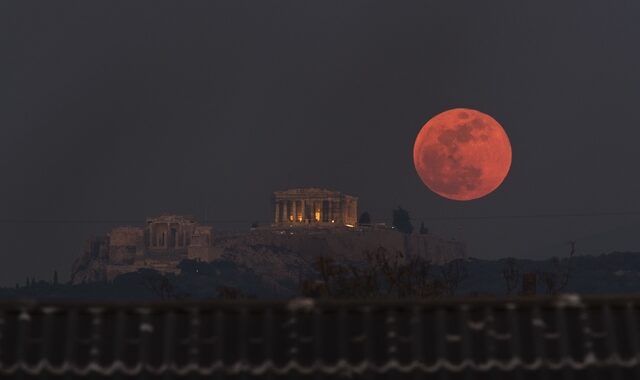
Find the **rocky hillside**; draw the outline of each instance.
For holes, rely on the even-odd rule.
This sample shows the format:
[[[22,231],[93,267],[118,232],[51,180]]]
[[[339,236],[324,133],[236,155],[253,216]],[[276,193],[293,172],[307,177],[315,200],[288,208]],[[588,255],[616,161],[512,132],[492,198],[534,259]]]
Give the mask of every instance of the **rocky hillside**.
[[[454,258],[465,257],[465,247],[462,243],[427,234],[415,234],[407,235],[391,229],[361,228],[306,229],[298,228],[281,230],[267,229],[258,229],[247,232],[218,235],[214,240],[214,246],[222,252],[220,260],[232,263],[252,271],[266,280],[290,284],[298,282],[300,278],[309,272],[312,264],[319,255],[325,255],[341,260],[360,260],[364,252],[375,250],[382,247],[390,252],[401,252],[407,256],[416,255],[427,258],[435,263],[442,263]],[[109,261],[108,252],[102,243],[94,239],[86,245],[85,252],[74,262],[72,272],[72,283],[104,281],[108,277],[107,272],[115,267]],[[173,273],[180,272],[177,268],[180,260],[176,259],[167,271]]]

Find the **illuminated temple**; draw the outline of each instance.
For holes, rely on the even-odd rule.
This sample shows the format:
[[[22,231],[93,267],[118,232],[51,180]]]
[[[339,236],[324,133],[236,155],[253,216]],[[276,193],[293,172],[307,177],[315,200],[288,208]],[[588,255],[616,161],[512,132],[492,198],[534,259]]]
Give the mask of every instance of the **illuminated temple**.
[[[274,220],[274,226],[355,226],[357,222],[357,197],[344,194],[339,192],[316,188],[300,188],[274,192],[273,198]]]

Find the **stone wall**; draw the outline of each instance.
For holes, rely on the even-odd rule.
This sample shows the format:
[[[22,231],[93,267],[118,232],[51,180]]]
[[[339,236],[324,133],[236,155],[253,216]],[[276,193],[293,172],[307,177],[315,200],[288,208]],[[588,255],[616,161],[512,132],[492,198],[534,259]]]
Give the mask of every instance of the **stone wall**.
[[[109,261],[113,264],[132,264],[137,258],[145,255],[144,229],[137,227],[118,227],[111,230],[109,237]]]
[[[210,262],[220,257],[222,253],[222,251],[213,246],[213,228],[209,226],[197,226],[191,239],[191,242],[187,251],[187,257],[190,259]]]

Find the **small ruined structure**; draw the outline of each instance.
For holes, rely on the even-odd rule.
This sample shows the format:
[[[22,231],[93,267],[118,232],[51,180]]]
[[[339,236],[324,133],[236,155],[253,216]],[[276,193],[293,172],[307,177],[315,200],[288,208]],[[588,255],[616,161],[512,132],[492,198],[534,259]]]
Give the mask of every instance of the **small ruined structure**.
[[[147,227],[116,227],[109,233],[109,242],[110,262],[116,264],[131,264],[139,257],[169,255],[183,256],[186,258],[210,261],[212,252],[212,226],[200,226],[193,217],[176,215],[160,215],[162,216],[147,219]]]
[[[74,265],[72,272],[72,281],[79,282],[83,280],[87,272],[85,264],[91,265],[97,262],[102,264],[95,270],[102,273],[92,273],[87,280],[103,279],[111,280],[121,273],[133,272],[141,268],[154,269],[161,272],[178,272],[177,263],[184,259],[192,259],[204,261],[212,261],[220,255],[213,246],[213,234],[212,227],[200,225],[192,216],[170,215],[163,215],[147,219],[145,227],[127,226],[114,228],[104,237],[91,239],[85,247],[85,254]],[[73,278],[77,273],[80,278]]]
[[[315,188],[299,188],[274,192],[273,198],[274,218],[274,226],[349,226],[354,227],[357,222],[357,197],[330,190]]]

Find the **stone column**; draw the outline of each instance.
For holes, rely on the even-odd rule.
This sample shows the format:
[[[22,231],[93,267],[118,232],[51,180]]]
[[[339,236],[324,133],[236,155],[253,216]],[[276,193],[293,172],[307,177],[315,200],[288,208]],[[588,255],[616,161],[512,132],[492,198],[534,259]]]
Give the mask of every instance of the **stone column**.
[[[334,219],[336,223],[340,223],[338,221],[338,208],[336,204],[336,200],[334,199],[332,199],[329,203],[331,206],[331,218],[333,221]]]
[[[287,202],[285,199],[283,202],[282,200],[283,206],[283,222],[288,222],[288,215]]]
[[[279,217],[280,209],[280,201],[276,201],[275,204],[275,214],[274,223],[280,223]]]
[[[350,200],[349,205],[349,210],[350,224],[355,224],[357,220],[356,212],[355,207],[355,202],[352,200]]]
[[[306,222],[305,205],[305,201],[303,198],[301,201],[301,208],[302,222],[304,223]]]
[[[328,216],[327,220],[330,224],[333,219],[333,201],[334,200],[330,199],[328,201]]]
[[[353,204],[352,206],[353,212],[353,216],[354,224],[357,224],[358,216],[357,201],[355,200],[353,200]]]
[[[294,223],[297,222],[297,200],[294,199],[293,202],[292,207],[293,217],[293,221]]]
[[[168,243],[170,232],[170,223],[167,223],[166,236],[165,234],[164,247],[167,248],[168,248]]]

